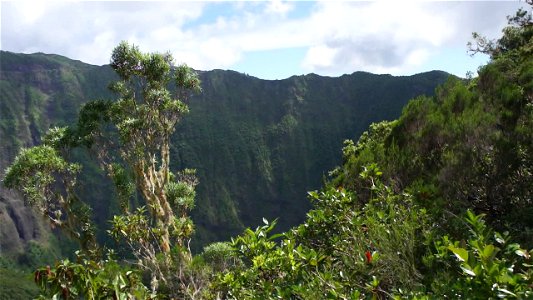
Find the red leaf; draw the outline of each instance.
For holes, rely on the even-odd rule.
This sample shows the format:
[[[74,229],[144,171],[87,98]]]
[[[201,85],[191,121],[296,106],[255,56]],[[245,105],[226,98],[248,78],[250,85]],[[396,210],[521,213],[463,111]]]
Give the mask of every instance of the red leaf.
[[[372,261],[372,254],[368,249],[365,253],[367,263],[371,263]]]

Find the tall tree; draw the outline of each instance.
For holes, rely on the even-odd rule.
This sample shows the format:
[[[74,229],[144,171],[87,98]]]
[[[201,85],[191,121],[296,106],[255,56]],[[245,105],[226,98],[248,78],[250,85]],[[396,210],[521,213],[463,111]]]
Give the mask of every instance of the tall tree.
[[[158,235],[160,248],[164,252],[170,252],[172,231],[177,234],[176,239],[178,245],[183,246],[184,239],[192,232],[192,223],[187,219],[187,212],[193,205],[195,179],[190,172],[182,173],[178,176],[173,176],[169,169],[170,161],[170,137],[174,130],[176,124],[188,110],[186,102],[192,92],[200,92],[200,81],[192,70],[183,64],[172,71],[173,58],[169,53],[163,54],[156,53],[144,54],[135,47],[123,42],[112,52],[111,65],[121,78],[109,87],[119,96],[118,101],[106,106],[106,113],[110,122],[118,132],[120,142],[115,146],[121,159],[126,163],[125,169],[121,167],[116,157],[108,157],[109,147],[102,148],[100,157],[117,184],[123,202],[128,200],[128,194],[133,191],[130,184],[124,186],[119,179],[124,174],[123,169],[130,170],[137,188],[144,199]],[[171,81],[177,90],[174,95],[166,88]],[[127,211],[127,202],[121,206]]]
[[[166,280],[176,266],[180,272],[178,280],[181,290],[187,290],[188,286],[185,276],[181,276],[184,264],[190,261],[191,255],[187,242],[193,231],[193,225],[188,213],[194,206],[195,188],[197,181],[194,170],[186,169],[174,175],[170,170],[170,137],[182,116],[188,112],[187,101],[193,92],[200,92],[200,81],[195,72],[185,65],[174,67],[171,53],[143,53],[135,46],[122,41],[112,52],[111,65],[120,79],[108,86],[119,98],[115,100],[95,100],[83,105],[76,126],[50,129],[43,139],[43,144],[21,151],[6,173],[5,186],[21,190],[30,204],[39,209],[51,222],[52,226],[59,226],[80,242],[81,248],[98,260],[100,252],[96,242],[89,209],[77,194],[76,179],[82,167],[78,164],[69,162],[70,150],[78,147],[87,148],[95,154],[100,164],[114,182],[123,215],[113,216],[111,234],[117,239],[125,239],[142,268],[149,271],[152,277],[152,292],[157,291],[160,279],[167,283],[174,280]],[[179,264],[175,265],[170,254],[173,245],[178,246]],[[130,204],[138,200],[139,194],[147,206],[136,207]],[[157,258],[163,253],[163,263]],[[167,88],[172,85],[172,92]]]

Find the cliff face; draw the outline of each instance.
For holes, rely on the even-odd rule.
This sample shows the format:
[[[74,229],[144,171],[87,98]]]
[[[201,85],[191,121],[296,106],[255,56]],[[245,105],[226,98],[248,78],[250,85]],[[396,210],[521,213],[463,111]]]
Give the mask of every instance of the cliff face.
[[[0,67],[0,180],[4,175],[4,171],[9,165],[22,147],[27,147],[40,143],[41,136],[52,125],[68,124],[76,119],[76,112],[80,105],[87,100],[88,95],[96,96],[91,92],[92,84],[103,84],[94,72],[100,68],[69,60],[60,56],[39,54],[29,55],[15,54],[1,51]],[[35,240],[42,244],[47,244],[50,230],[39,215],[25,205],[19,194],[8,190],[0,184],[0,249],[6,253],[21,252],[29,240]]]
[[[25,206],[19,195],[2,190],[0,197],[0,224],[2,224],[0,230],[1,250],[10,253],[19,252],[24,250],[25,243],[31,240],[35,240],[45,244],[47,240],[48,231],[44,223],[31,209]]]
[[[344,139],[357,137],[371,122],[397,118],[407,100],[420,94],[432,94],[435,87],[447,78],[448,74],[441,72],[432,72],[406,77],[397,77],[360,72],[335,78],[314,75],[296,76],[283,80],[267,81],[230,71],[215,70],[200,73],[204,93],[193,98],[189,104],[191,113],[177,126],[172,145],[172,169],[197,168],[200,181],[193,218],[197,228],[196,245],[227,238],[240,232],[244,226],[256,226],[264,216],[269,219],[278,218],[281,230],[302,221],[309,206],[305,191],[318,188],[327,171],[339,164],[340,150]],[[93,66],[54,55],[35,54],[29,55],[1,52],[0,96],[0,177],[21,148],[38,144],[42,135],[51,126],[68,125],[75,121],[79,107],[89,100],[113,97],[106,88],[114,76],[109,66]],[[18,250],[30,239],[44,240],[47,230],[16,194],[0,186],[1,249]],[[113,191],[97,167],[82,150],[74,156],[83,164],[85,173],[80,179],[80,193],[95,210],[95,219],[101,230],[100,238],[105,240],[104,229],[117,206],[112,200]]]

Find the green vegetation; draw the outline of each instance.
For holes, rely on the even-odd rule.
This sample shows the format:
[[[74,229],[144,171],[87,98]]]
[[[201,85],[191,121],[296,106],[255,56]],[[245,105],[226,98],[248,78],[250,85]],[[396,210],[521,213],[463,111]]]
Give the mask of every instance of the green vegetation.
[[[176,123],[187,110],[184,91],[198,88],[199,80],[184,66],[172,72],[170,55],[144,54],[124,42],[115,49],[111,64],[121,79],[111,87],[120,96],[117,101],[93,101],[83,106],[76,126],[53,129],[43,137],[43,144],[22,151],[6,173],[5,184],[22,190],[30,204],[40,207],[45,216],[81,243],[74,262],[67,259],[37,270],[33,276],[44,297],[98,299],[104,298],[133,299],[423,299],[446,298],[484,299],[508,298],[533,299],[533,248],[531,190],[533,182],[533,26],[531,14],[521,10],[512,18],[499,41],[489,41],[475,34],[472,51],[490,54],[491,62],[479,70],[478,77],[465,80],[451,78],[437,89],[434,96],[420,96],[406,105],[399,119],[372,124],[357,142],[346,140],[343,152],[343,164],[332,171],[321,190],[308,193],[314,208],[307,212],[305,222],[282,233],[275,233],[277,222],[264,221],[256,230],[248,229],[230,241],[206,245],[201,253],[194,255],[187,246],[193,227],[188,214],[194,205],[196,179],[194,171],[187,169],[174,175],[170,170],[170,136]],[[278,113],[266,136],[253,128],[259,120],[247,119],[250,128],[242,135],[227,135],[223,138],[248,138],[237,142],[247,145],[254,144],[254,149],[217,147],[219,152],[243,151],[245,171],[262,175],[255,183],[267,186],[276,180],[279,170],[290,183],[294,174],[271,154],[280,149],[261,146],[280,138],[298,141],[305,135],[294,135],[298,130],[327,128],[300,126],[306,118],[328,113],[327,106],[320,110],[315,106],[307,117],[296,107],[304,105],[312,76],[307,81],[297,77],[292,100]],[[96,246],[88,211],[78,200],[75,185],[80,165],[69,161],[70,148],[97,147],[96,156],[112,180],[122,214],[112,218],[109,234],[129,247],[119,247],[120,257],[114,251]],[[196,154],[199,161],[203,152],[179,142],[180,153]],[[36,247],[26,258],[33,263],[40,263],[41,249]],[[224,90],[223,78],[213,76],[207,84]],[[221,215],[236,213],[230,204],[222,202]],[[229,191],[219,184],[220,200],[229,201]],[[316,141],[314,150],[325,153],[330,145]],[[190,134],[203,128],[178,127],[179,132]],[[258,109],[261,102],[242,106],[242,111]],[[173,81],[179,89],[167,91],[166,85]],[[279,184],[281,195],[292,187]],[[214,117],[209,121],[224,128]],[[291,155],[303,155],[295,148]],[[210,146],[218,146],[217,136]]]
[[[367,181],[371,191],[370,202],[360,207],[356,196],[342,189],[333,189],[311,194],[317,208],[309,213],[307,221],[284,235],[279,243],[275,243],[276,236],[268,236],[274,224],[267,224],[254,231],[248,230],[232,242],[237,256],[244,263],[219,276],[215,281],[215,291],[223,291],[224,298],[237,299],[388,299],[407,299],[459,298],[474,299],[509,298],[528,299],[532,296],[533,268],[531,261],[533,250],[527,251],[515,243],[509,243],[509,237],[489,230],[481,217],[468,211],[465,224],[469,230],[466,246],[464,240],[455,240],[446,235],[440,236],[432,227],[430,214],[413,202],[413,196],[407,193],[396,194],[379,180],[379,170],[372,166],[360,175]]]
[[[445,73],[434,72],[408,77],[395,78],[391,76],[356,73],[338,78],[324,78],[314,75],[294,77],[281,81],[263,81],[232,72],[213,71],[209,76],[201,74],[203,93],[197,98],[191,98],[190,112],[178,126],[170,151],[175,158],[173,168],[196,168],[199,179],[197,207],[192,212],[198,231],[193,240],[193,245],[204,245],[213,241],[226,240],[242,231],[243,226],[256,226],[264,217],[270,219],[278,218],[278,230],[284,230],[303,222],[310,205],[305,196],[307,191],[320,187],[325,172],[341,162],[339,155],[339,145],[344,139],[357,137],[371,122],[397,118],[408,99],[420,94],[432,94],[435,87],[449,76]]]
[[[233,241],[238,257],[245,262],[244,266],[221,275],[217,282],[230,298],[358,299],[362,297],[395,298],[463,297],[470,299],[481,299],[510,297],[525,299],[532,296],[532,254],[515,243],[509,243],[509,236],[488,230],[483,217],[468,211],[465,221],[460,217],[467,208],[485,214],[491,225],[509,231],[531,248],[531,189],[533,185],[531,164],[532,80],[531,40],[532,30],[530,16],[520,12],[520,23],[515,23],[505,31],[502,39],[482,49],[491,54],[492,62],[480,70],[479,77],[467,82],[451,79],[437,90],[435,97],[420,97],[407,105],[399,120],[372,125],[369,132],[363,134],[358,143],[347,141],[344,150],[345,164],[331,173],[332,178],[323,191],[309,194],[315,205],[305,223],[289,232],[277,243],[267,234],[272,228],[270,224],[248,232]]]
[[[79,164],[68,162],[72,148],[85,147],[96,150],[98,161],[114,182],[122,214],[114,216],[110,233],[117,240],[125,240],[141,269],[149,273],[152,294],[159,290],[159,282],[172,287],[171,294],[182,295],[182,284],[186,284],[186,278],[170,273],[168,269],[176,268],[182,273],[182,264],[188,264],[191,259],[190,249],[185,248],[194,228],[187,212],[194,206],[194,187],[197,182],[193,170],[186,170],[175,175],[170,170],[170,137],[177,123],[188,109],[185,103],[191,92],[200,91],[199,80],[191,69],[184,65],[172,70],[173,59],[170,54],[143,54],[135,47],[123,42],[113,50],[111,66],[121,78],[109,87],[120,97],[115,102],[98,100],[89,102],[82,107],[77,125],[72,127],[53,127],[43,138],[43,144],[22,150],[6,172],[4,183],[8,188],[16,188],[21,191],[31,206],[36,207],[52,226],[60,228],[79,243],[82,251],[77,254],[79,263],[72,264],[67,259],[56,265],[53,272],[48,269],[35,271],[35,280],[48,296],[55,297],[61,294],[65,298],[82,295],[89,299],[124,295],[145,298],[145,288],[135,277],[131,277],[132,271],[123,272],[111,259],[103,260],[101,256],[102,249],[96,243],[95,234],[90,217],[91,211],[80,199],[75,188],[81,168]],[[130,205],[137,190],[146,204],[137,208]],[[165,88],[172,81],[177,91],[174,96]],[[178,255],[169,255],[173,244]]]
[[[0,299],[4,300],[17,299],[33,299],[39,295],[39,288],[27,277],[29,277],[28,273],[21,270],[20,269],[0,267]]]
[[[306,222],[280,236],[268,235],[274,225],[267,223],[255,231],[249,230],[231,242],[237,257],[244,264],[219,275],[215,281],[215,289],[232,299],[400,299],[405,298],[424,299],[447,298],[484,299],[508,298],[527,299],[533,298],[533,249],[529,250],[510,240],[519,241],[528,248],[532,248],[531,189],[533,182],[533,84],[533,26],[530,14],[519,10],[500,40],[489,42],[474,34],[478,48],[472,49],[491,54],[491,62],[479,70],[479,77],[463,81],[452,77],[438,89],[433,97],[421,96],[408,103],[398,121],[375,123],[355,142],[347,140],[343,149],[344,164],[331,172],[329,181],[321,191],[311,192],[310,197],[316,206],[308,213]]]
[[[325,172],[341,162],[339,145],[345,139],[358,137],[372,122],[397,118],[409,99],[420,94],[431,95],[437,85],[443,83],[449,75],[435,71],[407,77],[397,77],[359,72],[337,78],[330,78],[314,75],[298,76],[276,81],[266,81],[230,71],[199,72],[203,90],[201,94],[192,95],[188,104],[190,111],[177,125],[170,144],[171,170],[196,169],[199,183],[196,189],[196,207],[191,213],[196,229],[190,248],[197,252],[211,242],[225,240],[260,222],[263,217],[270,219],[278,218],[278,230],[285,230],[304,221],[305,214],[311,207],[305,196],[307,191],[320,187]],[[59,57],[40,54],[25,55],[2,52],[0,87],[0,123],[5,121],[6,129],[0,128],[0,134],[6,137],[1,146],[0,169],[5,171],[21,148],[40,144],[44,135],[50,127],[74,126],[78,112],[82,105],[94,99],[113,99],[113,93],[106,88],[109,83],[119,79],[110,66],[93,66]],[[114,197],[114,188],[94,159],[95,154],[76,149],[70,153],[72,160],[82,166],[76,187],[84,202],[91,207],[98,241],[111,247],[114,243],[106,233],[110,225],[107,221],[122,210]],[[21,204],[22,200],[1,187],[0,195],[7,200]],[[6,240],[18,240],[15,233]],[[34,111],[35,119],[29,116],[30,111]],[[70,73],[65,79],[59,75]]]
[[[196,254],[212,241],[224,240],[241,232],[244,227],[256,224],[264,217],[270,218],[279,217],[277,230],[281,231],[302,222],[310,206],[305,197],[305,192],[320,185],[324,172],[340,162],[338,144],[344,139],[356,136],[373,121],[396,118],[408,99],[420,93],[431,94],[435,86],[444,81],[448,74],[441,72],[431,72],[408,77],[356,73],[338,78],[325,78],[314,75],[295,77],[280,81],[265,81],[229,71],[201,72],[203,93],[192,96],[189,105],[191,112],[178,123],[170,144],[171,170],[195,168],[200,182],[196,189],[195,209],[191,210],[196,229],[190,246]],[[76,126],[78,109],[92,99],[110,99],[114,95],[105,88],[110,82],[120,79],[109,66],[97,67],[59,57],[40,54],[25,55],[2,52],[0,88],[2,95],[0,119],[7,128],[0,127],[0,135],[7,137],[0,147],[0,169],[4,170],[12,162],[22,146],[27,147],[41,144],[48,127]],[[69,257],[70,261],[76,261],[75,250],[79,247],[76,242],[60,235],[52,239],[40,217],[24,206],[20,197],[0,185],[0,204],[2,256],[16,258],[29,251],[28,241],[36,241],[50,253],[56,253],[44,259],[42,264],[31,266],[11,266],[26,270],[28,284],[31,271],[42,265],[53,265],[58,256]],[[75,192],[80,198],[75,206],[80,208],[86,203],[91,209],[90,217],[99,244],[116,249],[120,258],[128,252],[126,247],[117,245],[107,231],[111,229],[110,219],[122,212],[113,183],[95,160],[98,152],[70,149],[68,162],[80,165],[82,172],[76,174]],[[130,204],[135,209],[140,203],[136,197]]]
[[[461,215],[468,207],[476,212],[485,214],[490,224],[499,230],[508,230],[516,237],[533,245],[531,216],[533,212],[531,206],[533,179],[533,143],[532,119],[533,109],[531,100],[532,82],[531,38],[532,32],[529,16],[521,12],[522,18],[504,31],[504,36],[496,42],[492,42],[481,50],[491,55],[492,62],[479,69],[479,77],[465,81],[451,78],[436,90],[436,95],[432,97],[419,97],[408,104],[404,109],[401,117],[393,123],[372,125],[368,133],[364,133],[356,147],[349,141],[344,151],[345,165],[333,172],[332,184],[357,190],[362,184],[358,175],[368,163],[377,163],[383,171],[385,181],[397,191],[412,191],[418,202],[440,218],[439,223],[452,225],[448,229],[453,230],[453,215]],[[482,39],[478,44],[488,43]]]

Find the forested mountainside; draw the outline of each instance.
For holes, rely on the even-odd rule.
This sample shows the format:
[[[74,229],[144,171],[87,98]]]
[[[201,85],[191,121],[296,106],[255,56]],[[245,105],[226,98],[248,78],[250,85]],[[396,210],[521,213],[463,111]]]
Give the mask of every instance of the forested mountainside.
[[[231,299],[533,299],[533,287],[533,27],[531,11],[532,1],[528,1],[529,10],[520,10],[513,16],[508,17],[509,25],[499,40],[491,40],[475,35],[470,50],[490,55],[491,62],[479,69],[477,77],[464,81],[452,78],[437,89],[434,96],[419,96],[408,103],[397,120],[374,123],[357,141],[347,140],[343,149],[343,164],[331,171],[329,179],[322,189],[309,193],[314,206],[304,223],[279,236],[270,234],[276,224],[267,222],[253,230],[247,230],[230,243],[230,249],[242,264],[230,267],[215,279],[215,291]]]
[[[280,230],[301,222],[310,206],[306,197],[306,191],[319,188],[325,172],[340,162],[340,147],[344,139],[355,138],[373,122],[397,118],[408,99],[422,94],[432,95],[436,86],[444,82],[449,75],[443,72],[434,71],[407,77],[397,77],[360,72],[335,78],[314,75],[296,76],[284,80],[266,81],[231,71],[214,70],[199,73],[203,91],[189,100],[190,113],[179,123],[171,143],[172,169],[195,168],[200,182],[197,188],[197,204],[192,213],[196,228],[195,243],[197,247],[210,241],[226,239],[240,232],[246,226],[255,226],[264,217],[271,219],[279,218]],[[21,147],[28,147],[40,143],[42,135],[52,126],[68,125],[76,120],[80,106],[91,99],[114,99],[107,86],[116,77],[109,66],[93,66],[56,55],[38,54],[19,54],[1,51],[0,96],[0,168],[2,172],[11,163]],[[22,251],[29,240],[35,239],[41,243],[51,240],[47,230],[23,203],[23,198],[0,186],[2,228],[1,248],[5,251]],[[100,229],[100,239],[105,239],[107,222],[116,211],[118,204],[111,201],[114,192],[97,165],[92,162],[86,153],[79,151],[73,154],[85,168],[78,189],[94,210],[94,218]]]
[[[204,94],[191,100],[191,108],[203,113],[195,120],[193,111],[182,122],[174,138],[172,154],[180,158],[173,168],[197,167],[200,180],[227,183],[213,174],[223,173],[227,180],[229,197],[215,203],[216,195],[209,199],[209,184],[204,186],[195,217],[205,242],[206,220],[213,223],[213,232],[232,220],[254,223],[252,211],[266,217],[256,229],[247,228],[229,241],[212,243],[195,253],[188,247],[193,227],[188,211],[194,206],[196,174],[188,169],[170,171],[169,137],[178,119],[189,110],[184,101],[201,83],[190,67],[179,66],[171,73],[171,55],[143,52],[123,41],[113,50],[111,66],[119,78],[112,86],[119,99],[115,101],[92,101],[83,106],[74,125],[48,130],[41,143],[19,152],[4,176],[4,184],[21,192],[47,219],[78,242],[79,249],[70,259],[62,258],[47,266],[43,259],[58,253],[45,253],[38,243],[29,243],[16,265],[0,258],[0,296],[25,299],[40,292],[41,298],[68,299],[494,299],[533,299],[532,199],[533,169],[533,21],[531,10],[520,9],[509,21],[500,39],[491,41],[476,34],[469,50],[490,55],[490,62],[478,70],[478,76],[464,80],[450,77],[430,95],[418,96],[407,103],[398,119],[373,123],[356,140],[345,139],[341,164],[325,175],[311,152],[328,153],[330,136],[341,132],[337,117],[355,127],[361,119],[351,115],[383,99],[395,99],[400,93],[386,88],[418,78],[419,89],[432,75],[441,78],[444,74],[435,72],[407,78],[383,76],[356,74],[335,79],[308,76],[273,82],[261,81],[238,74],[218,71],[203,73]],[[281,163],[318,172],[325,178],[322,188],[307,193],[312,204],[302,223],[280,233],[273,234],[278,222],[267,219],[277,208],[281,219],[290,208],[281,201],[251,205],[261,197],[233,201],[232,193],[245,194],[252,183],[252,191],[265,192],[274,197],[287,194],[304,179],[283,178],[292,185],[275,188],[281,175],[296,173]],[[99,194],[116,197],[112,204],[91,200],[96,212],[104,213],[119,204],[121,212],[111,217],[109,234],[118,242],[111,250],[96,241],[88,209],[79,199],[92,195],[90,185]],[[90,171],[88,176],[77,178],[82,167],[74,162],[87,160],[78,150],[92,148],[111,178],[117,191],[101,186],[96,167],[85,163],[82,168]],[[30,267],[41,265],[32,275],[38,288],[27,286]],[[136,191],[142,194],[146,208],[134,206]],[[177,93],[170,94],[165,85],[173,81]],[[18,121],[13,117],[2,124],[6,129]],[[41,132],[37,126],[19,134]],[[47,93],[38,92],[44,105]],[[210,216],[211,210],[227,219]],[[234,161],[217,164],[228,156]],[[74,189],[78,178],[81,190]],[[361,99],[360,91],[370,91]],[[331,132],[321,131],[321,123]],[[291,160],[308,161],[299,165]],[[244,143],[244,147],[226,145]]]
[[[451,78],[436,90],[435,96],[419,96],[408,103],[397,120],[374,123],[357,141],[347,140],[343,149],[343,163],[330,172],[329,179],[322,189],[309,193],[314,206],[308,214],[305,222],[280,236],[270,234],[276,223],[268,222],[254,230],[248,230],[230,242],[233,253],[243,262],[241,266],[231,267],[215,280],[217,289],[231,299],[438,299],[533,299],[533,27],[531,11],[532,1],[528,1],[530,10],[520,10],[512,16],[500,39],[492,41],[475,34],[471,51],[489,54],[492,61],[479,69],[477,77],[466,80]]]

